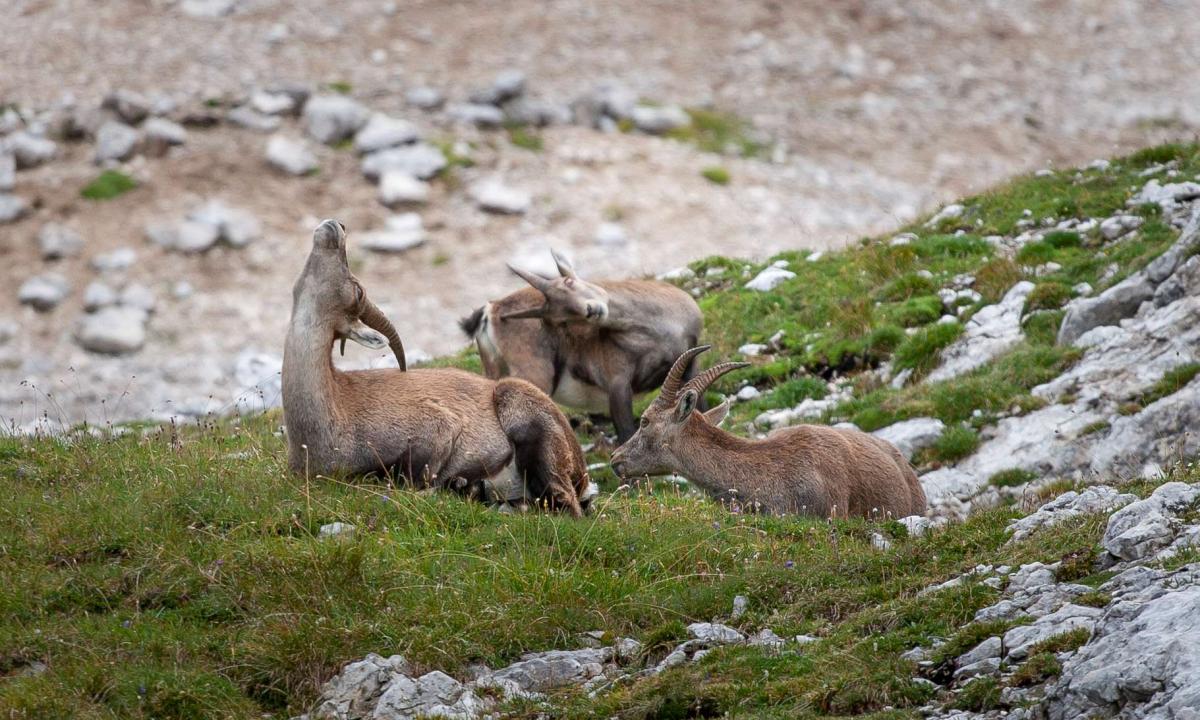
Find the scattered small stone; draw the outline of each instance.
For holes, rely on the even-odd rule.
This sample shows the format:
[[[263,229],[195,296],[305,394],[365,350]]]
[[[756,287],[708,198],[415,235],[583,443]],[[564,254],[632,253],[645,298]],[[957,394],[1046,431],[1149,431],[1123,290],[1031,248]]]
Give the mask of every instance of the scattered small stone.
[[[85,311],[92,312],[117,303],[117,293],[108,285],[98,280],[90,282],[84,291],[83,304]]]
[[[302,140],[281,134],[276,134],[269,139],[266,146],[266,159],[270,165],[291,175],[298,176],[307,175],[318,168],[317,158]]]
[[[118,301],[120,305],[141,310],[147,313],[151,313],[156,309],[157,299],[153,291],[147,286],[137,283],[130,283],[121,292]]]
[[[14,222],[25,216],[29,209],[28,203],[22,198],[15,195],[4,193],[0,193],[0,224],[4,224]]]
[[[747,597],[743,595],[736,595],[733,600],[733,607],[731,617],[734,621],[740,619],[745,613],[748,608],[749,602]]]
[[[131,125],[136,125],[144,120],[151,114],[151,101],[142,94],[129,90],[119,89],[106,96],[101,104],[104,109],[112,110],[125,122]]]
[[[402,252],[419,246],[425,243],[426,237],[421,217],[416,213],[405,213],[389,217],[385,222],[385,229],[373,231],[362,234],[359,238],[358,243],[361,247],[378,252]]]
[[[631,118],[636,128],[650,134],[662,134],[691,125],[691,117],[682,108],[672,105],[665,106],[638,106],[633,108]]]
[[[21,130],[10,135],[5,140],[8,149],[14,157],[17,169],[29,169],[45,163],[56,157],[58,151],[57,144],[53,141],[25,130]]]
[[[604,246],[620,246],[625,245],[628,241],[628,237],[623,226],[621,224],[613,222],[604,222],[599,225],[593,238],[593,240],[596,244]]]
[[[247,129],[259,132],[267,133],[276,131],[281,126],[281,119],[276,116],[262,114],[249,105],[242,105],[232,109],[227,113],[226,120],[232,124]]]
[[[459,103],[449,105],[446,109],[446,114],[452,121],[485,129],[492,129],[500,127],[504,121],[504,115],[502,110],[494,105],[471,103]]]
[[[694,623],[687,626],[688,633],[695,639],[716,645],[725,644],[733,644],[745,641],[746,637],[739,631],[729,626],[717,623]]]
[[[129,247],[119,247],[110,252],[94,255],[91,261],[91,265],[97,272],[115,272],[127,270],[137,261],[136,251]]]
[[[808,254],[805,259],[808,262],[813,263],[817,262],[822,259],[824,255],[824,251],[816,251]]]
[[[369,121],[371,114],[366,107],[354,100],[343,95],[326,95],[312,96],[305,105],[303,111],[303,116],[307,131],[312,137],[322,143],[333,144],[351,137]]]
[[[189,254],[205,252],[216,244],[220,238],[220,231],[218,227],[208,223],[185,219],[173,228],[168,230],[161,229],[150,231],[156,241],[170,249]]]
[[[737,399],[740,401],[748,401],[757,398],[761,393],[754,385],[747,385],[739,390],[736,395]]]
[[[891,541],[878,532],[872,532],[870,539],[873,548],[877,550],[884,551],[891,549],[892,545]]]
[[[960,218],[966,209],[962,204],[951,204],[944,207],[924,224],[927,227],[933,227],[938,225],[944,220]]]
[[[184,281],[177,281],[172,287],[172,296],[180,301],[191,297],[194,293],[194,289],[190,282]]]
[[[387,171],[380,177],[379,192],[379,199],[381,203],[389,207],[395,207],[400,205],[425,203],[428,199],[430,190],[429,184],[404,172],[398,171]]]
[[[250,98],[249,105],[254,111],[267,116],[284,115],[293,113],[296,108],[296,101],[288,93],[275,93],[264,91],[257,91]]]
[[[134,154],[140,139],[138,131],[126,124],[115,121],[110,121],[103,124],[96,133],[96,144],[94,160],[97,164],[104,164],[109,162],[126,160]]]
[[[408,104],[423,110],[434,110],[442,106],[444,102],[444,96],[437,90],[433,88],[425,86],[418,86],[409,89],[405,94],[405,99]]]
[[[760,355],[769,348],[767,345],[759,343],[747,343],[738,348],[739,353],[746,357],[756,357]]]
[[[470,195],[480,208],[489,212],[501,214],[524,214],[532,204],[532,199],[528,192],[508,186],[498,179],[482,180],[471,187]]]
[[[761,292],[767,292],[772,290],[780,284],[797,276],[791,271],[773,267],[767,267],[760,272],[757,276],[746,284],[745,288]]]
[[[368,154],[362,160],[362,170],[365,176],[372,180],[377,179],[388,171],[399,171],[422,180],[430,180],[447,166],[446,157],[440,149],[426,143],[418,142],[413,144],[395,147]]]
[[[318,536],[322,538],[328,538],[344,536],[347,537],[354,535],[356,531],[356,527],[351,524],[345,523],[339,521],[320,526]]]
[[[915,515],[902,518],[897,521],[905,526],[910,537],[922,537],[932,526],[932,522],[929,518],[922,515]]]
[[[49,273],[30,278],[21,285],[18,291],[18,299],[21,304],[28,305],[40,312],[45,312],[52,309],[62,302],[70,291],[70,285],[66,278],[57,274]]]
[[[354,140],[355,149],[360,153],[369,153],[395,146],[412,143],[420,139],[420,134],[416,126],[406,120],[394,118],[380,113],[374,113],[369,120],[356,134]]]
[[[67,226],[52,222],[46,224],[39,230],[37,238],[42,258],[46,260],[55,260],[79,255],[83,248],[84,239],[78,232]]]
[[[187,217],[191,220],[207,224],[217,228],[220,238],[235,248],[244,246],[262,237],[262,229],[260,221],[253,214],[246,210],[230,206],[218,199],[211,199],[191,212]]]
[[[656,279],[663,281],[679,281],[691,279],[695,277],[695,272],[688,267],[683,267],[675,268],[662,273],[656,276]]]
[[[889,245],[894,246],[899,246],[908,245],[917,240],[919,238],[913,233],[902,233],[892,237],[889,241]]]
[[[1117,239],[1142,225],[1144,221],[1141,217],[1133,215],[1118,215],[1106,219],[1100,223],[1100,232],[1104,239],[1110,241]]]
[[[164,118],[154,117],[145,121],[142,127],[148,149],[154,154],[163,155],[168,148],[185,144],[187,139],[187,130],[181,125]]]
[[[233,12],[239,0],[181,0],[180,9],[189,16],[200,18],[218,18],[228,15]]]
[[[526,78],[524,73],[515,69],[507,69],[498,74],[492,84],[488,88],[471,93],[470,99],[475,104],[500,105],[521,95],[525,88]]]
[[[16,160],[13,154],[5,151],[0,146],[0,193],[6,193],[10,191],[15,187],[16,173]]]

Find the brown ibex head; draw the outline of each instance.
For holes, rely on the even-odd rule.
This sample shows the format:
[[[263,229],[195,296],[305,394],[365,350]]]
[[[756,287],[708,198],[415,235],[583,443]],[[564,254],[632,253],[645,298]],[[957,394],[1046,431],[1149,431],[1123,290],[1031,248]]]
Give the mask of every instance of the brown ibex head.
[[[314,332],[332,328],[334,340],[340,340],[343,355],[346,339],[352,340],[373,350],[390,346],[402,370],[407,369],[404,350],[397,331],[383,313],[367,296],[360,282],[350,271],[346,253],[346,229],[338,220],[326,219],[315,229],[313,237],[313,246],[303,271],[292,290],[296,315]]]
[[[678,453],[683,444],[680,440],[694,432],[694,423],[720,424],[729,410],[727,402],[702,414],[695,410],[704,391],[717,379],[728,372],[748,366],[748,363],[734,362],[719,363],[685,382],[684,377],[694,358],[711,347],[706,345],[687,350],[675,361],[664,382],[659,395],[641,416],[639,427],[635,434],[612,455],[611,464],[615,472],[622,477],[665,474],[676,471],[681,465]]]
[[[570,263],[556,251],[552,252],[559,274],[558,278],[551,279],[510,265],[510,269],[543,295],[544,301],[542,306],[503,315],[502,320],[529,318],[539,318],[555,324],[574,322],[601,322],[608,317],[608,292],[601,287],[578,277]]]

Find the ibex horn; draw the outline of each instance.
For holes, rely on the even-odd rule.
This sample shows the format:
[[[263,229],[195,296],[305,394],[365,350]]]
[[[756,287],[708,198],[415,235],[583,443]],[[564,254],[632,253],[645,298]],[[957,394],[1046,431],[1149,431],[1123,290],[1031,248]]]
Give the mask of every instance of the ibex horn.
[[[693,359],[702,353],[710,349],[711,345],[704,345],[689,349],[679,356],[672,366],[665,379],[656,402],[668,407],[673,405],[678,396],[682,382]]]
[[[404,349],[398,333],[392,324],[379,308],[364,294],[362,301],[362,308],[359,318],[364,324],[381,333],[386,337],[393,352],[398,362],[399,368],[403,371],[407,369]]]
[[[545,293],[549,286],[550,280],[539,275],[521,269],[509,264],[509,269],[515,274],[524,279],[527,283],[541,292]]]

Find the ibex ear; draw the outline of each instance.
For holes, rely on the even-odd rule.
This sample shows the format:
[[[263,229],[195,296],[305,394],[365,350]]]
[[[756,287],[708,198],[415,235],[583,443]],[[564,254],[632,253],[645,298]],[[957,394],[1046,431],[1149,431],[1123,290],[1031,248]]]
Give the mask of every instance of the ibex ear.
[[[685,389],[680,395],[676,403],[674,418],[676,422],[682,423],[690,417],[697,404],[698,395],[694,389]]]
[[[344,246],[345,236],[345,227],[339,222],[332,219],[326,219],[314,230],[313,241],[314,246],[325,249],[336,250]]]
[[[562,277],[569,278],[576,278],[576,274],[570,262],[562,255],[557,251],[552,249],[551,252],[559,272]]]
[[[728,400],[702,414],[706,422],[715,427],[719,427],[726,418],[730,410],[730,403]]]
[[[500,319],[503,321],[519,319],[539,319],[545,317],[548,308],[544,305],[543,306],[501,315]]]

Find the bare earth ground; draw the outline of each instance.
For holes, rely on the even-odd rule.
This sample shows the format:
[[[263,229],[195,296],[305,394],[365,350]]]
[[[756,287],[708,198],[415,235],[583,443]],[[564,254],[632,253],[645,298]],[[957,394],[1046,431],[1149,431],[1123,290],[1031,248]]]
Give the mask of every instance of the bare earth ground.
[[[359,253],[354,265],[373,295],[390,312],[408,345],[437,355],[462,346],[455,318],[520,284],[503,269],[505,261],[533,262],[549,245],[570,250],[584,273],[594,276],[654,273],[712,253],[760,257],[783,248],[831,246],[897,226],[938,203],[1040,166],[1078,163],[1171,138],[1192,138],[1200,124],[1200,1],[838,2],[397,2],[241,1],[227,18],[193,19],[169,1],[8,0],[0,36],[0,104],[51,108],[68,92],[85,107],[117,88],[195,98],[236,98],[274,81],[349,82],[356,100],[418,123],[430,137],[473,141],[475,166],[436,186],[423,216],[431,241],[399,257]],[[317,219],[338,216],[354,232],[378,227],[386,216],[352,151],[319,146],[320,174],[296,180],[271,171],[262,159],[266,135],[224,125],[190,132],[187,144],[163,158],[137,158],[125,169],[142,183],[137,190],[103,204],[79,199],[78,190],[96,175],[91,144],[64,145],[57,161],[18,174],[16,193],[39,206],[27,219],[0,228],[0,319],[14,318],[22,331],[0,349],[0,417],[23,425],[46,411],[56,420],[141,418],[183,404],[219,410],[239,391],[233,360],[243,349],[280,353],[295,278]],[[775,161],[716,158],[674,141],[560,125],[544,132],[545,151],[514,148],[501,133],[437,125],[403,101],[406,88],[429,84],[457,100],[507,67],[523,70],[533,95],[565,103],[610,78],[654,101],[715,106],[741,115],[787,150]],[[138,250],[134,268],[103,280],[118,287],[127,280],[149,284],[160,298],[145,350],[126,358],[87,354],[71,340],[94,255],[123,245]],[[266,237],[243,250],[217,249],[201,257],[173,255],[144,241],[147,221],[176,218],[210,196],[250,210],[262,220]],[[492,175],[533,194],[533,208],[521,218],[483,214],[465,195],[463,186]],[[48,270],[70,277],[72,295],[51,313],[38,314],[16,302],[16,289],[27,277]],[[38,256],[34,235],[50,219],[80,229],[88,243],[83,256],[47,266]],[[600,221],[619,215],[630,242],[616,249],[592,242]],[[702,167],[727,166],[734,182],[722,188],[699,177]],[[190,299],[174,299],[168,289],[182,279],[197,288]]]

